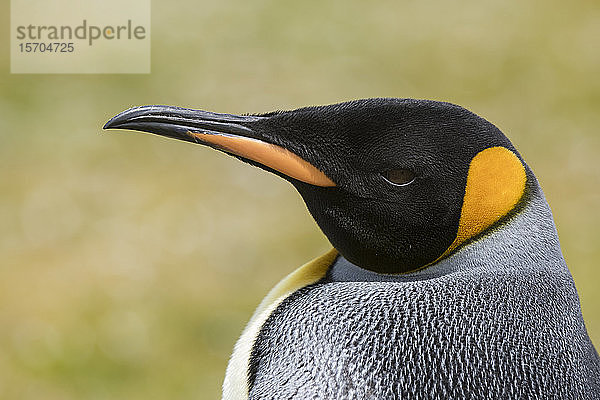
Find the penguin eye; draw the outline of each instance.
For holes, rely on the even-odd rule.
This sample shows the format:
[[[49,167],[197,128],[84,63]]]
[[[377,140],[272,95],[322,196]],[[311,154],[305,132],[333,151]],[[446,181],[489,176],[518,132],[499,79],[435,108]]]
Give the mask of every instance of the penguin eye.
[[[394,170],[390,170],[383,173],[383,177],[390,183],[397,186],[405,186],[411,184],[415,179],[415,172],[405,169],[396,169]]]

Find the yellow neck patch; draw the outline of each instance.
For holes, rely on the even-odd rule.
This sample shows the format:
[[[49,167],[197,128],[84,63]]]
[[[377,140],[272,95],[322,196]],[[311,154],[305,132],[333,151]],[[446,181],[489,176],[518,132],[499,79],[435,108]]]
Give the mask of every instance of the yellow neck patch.
[[[457,235],[454,241],[438,260],[446,256],[463,243],[481,233],[510,212],[516,205],[523,195],[525,189],[526,177],[524,166],[513,152],[503,147],[492,147],[479,152],[471,161],[469,168],[465,193]]]

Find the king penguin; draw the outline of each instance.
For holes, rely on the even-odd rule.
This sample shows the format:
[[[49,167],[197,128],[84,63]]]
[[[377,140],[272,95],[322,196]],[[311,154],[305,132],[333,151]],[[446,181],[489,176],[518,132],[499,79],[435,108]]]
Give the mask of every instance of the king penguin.
[[[301,195],[312,216],[332,244],[334,249],[297,269],[277,284],[260,304],[234,347],[223,385],[223,399],[600,399],[600,360],[586,330],[575,285],[564,260],[550,209],[534,174],[505,135],[490,122],[457,105],[436,101],[386,98],[351,101],[339,104],[251,115],[233,115],[167,106],[145,106],[129,109],[112,118],[104,127],[143,131],[209,146],[289,180]]]

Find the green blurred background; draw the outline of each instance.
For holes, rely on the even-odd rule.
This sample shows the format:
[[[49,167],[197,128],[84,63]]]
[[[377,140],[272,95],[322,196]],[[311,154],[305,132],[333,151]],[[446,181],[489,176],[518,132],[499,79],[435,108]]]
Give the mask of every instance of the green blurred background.
[[[260,112],[378,96],[428,98],[459,103],[498,125],[510,138],[536,172],[554,212],[564,252],[580,292],[584,316],[593,341],[600,346],[599,248],[600,170],[598,166],[600,113],[600,3],[596,1],[373,1],[241,1],[214,2],[152,2],[152,74],[144,75],[10,75],[6,57],[0,77],[0,393],[1,399],[217,399],[228,357],[239,333],[260,299],[282,276],[330,247],[290,184],[206,148],[136,133],[101,133],[101,125],[113,115],[132,105],[169,104],[233,113]],[[4,2],[2,23],[9,27],[8,4]],[[2,39],[5,56],[9,45],[7,33]]]

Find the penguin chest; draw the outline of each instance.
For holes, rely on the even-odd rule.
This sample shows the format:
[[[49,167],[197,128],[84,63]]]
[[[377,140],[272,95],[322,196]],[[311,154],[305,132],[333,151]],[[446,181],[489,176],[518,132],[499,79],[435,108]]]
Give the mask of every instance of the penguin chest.
[[[590,351],[585,343],[573,344],[573,338],[582,338],[580,322],[572,317],[574,306],[569,290],[545,290],[522,281],[518,276],[513,279],[497,278],[457,280],[453,282],[434,280],[404,283],[376,282],[324,282],[300,289],[284,300],[271,314],[262,326],[251,350],[248,372],[250,399],[392,399],[463,398],[467,397],[494,398],[522,398],[527,396],[572,398],[587,391],[585,359]]]

